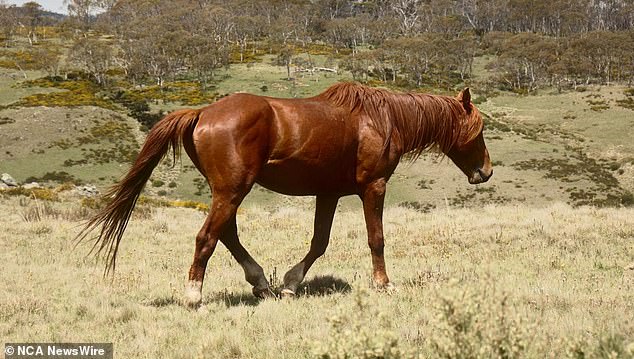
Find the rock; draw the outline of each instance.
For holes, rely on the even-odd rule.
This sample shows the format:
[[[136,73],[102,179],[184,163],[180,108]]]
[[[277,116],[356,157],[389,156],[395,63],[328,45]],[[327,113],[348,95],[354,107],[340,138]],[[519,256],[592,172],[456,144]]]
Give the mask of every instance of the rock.
[[[11,188],[3,182],[0,181],[0,190],[6,189]]]
[[[25,184],[22,186],[24,189],[28,189],[43,188],[41,187],[43,186],[36,182],[30,182],[32,183]]]
[[[6,173],[3,173],[0,177],[0,181],[10,187],[17,187],[18,185],[18,184],[13,177]]]
[[[75,188],[75,192],[80,195],[82,196],[91,197],[96,196],[100,193],[94,185],[81,185],[83,186],[78,186]]]

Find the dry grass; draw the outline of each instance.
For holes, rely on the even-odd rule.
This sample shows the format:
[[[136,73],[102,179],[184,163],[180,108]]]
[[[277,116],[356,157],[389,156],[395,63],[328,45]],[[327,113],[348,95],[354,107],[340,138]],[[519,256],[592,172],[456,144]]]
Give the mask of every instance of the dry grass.
[[[221,245],[209,264],[202,309],[193,312],[182,306],[180,297],[193,250],[193,238],[204,218],[203,212],[181,208],[158,208],[133,218],[123,244],[117,275],[112,281],[101,279],[102,264],[85,257],[87,245],[72,251],[72,239],[77,230],[80,206],[73,203],[53,203],[49,209],[25,199],[7,198],[0,201],[0,262],[0,336],[6,341],[59,341],[114,342],[116,357],[154,358],[227,357],[262,358],[359,358],[441,357],[450,358],[562,358],[623,358],[634,357],[634,209],[575,208],[557,203],[541,209],[518,206],[488,206],[478,209],[435,209],[426,214],[403,208],[389,208],[385,215],[388,273],[401,290],[392,294],[376,292],[369,287],[370,262],[360,210],[337,213],[330,248],[311,270],[299,297],[292,300],[254,300],[240,268]],[[244,208],[238,216],[242,240],[275,281],[307,251],[313,214],[296,206],[269,210],[256,206]],[[37,217],[23,217],[34,206],[40,206]]]

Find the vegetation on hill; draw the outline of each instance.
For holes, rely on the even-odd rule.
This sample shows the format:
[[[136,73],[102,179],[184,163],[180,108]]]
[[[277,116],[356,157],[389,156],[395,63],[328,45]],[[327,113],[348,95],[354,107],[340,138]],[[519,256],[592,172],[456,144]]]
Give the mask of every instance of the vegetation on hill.
[[[316,66],[310,55],[329,56],[330,71],[338,68],[350,71],[355,79],[409,88],[431,87],[450,88],[462,83],[474,81],[474,58],[488,54],[495,58],[487,66],[494,74],[485,81],[489,87],[528,93],[544,87],[555,87],[561,90],[590,84],[631,83],[634,78],[634,14],[634,5],[624,0],[606,2],[557,0],[433,1],[412,0],[386,1],[371,0],[295,1],[274,0],[268,1],[233,0],[223,1],[72,0],[68,2],[71,16],[62,21],[43,16],[36,2],[20,7],[1,5],[0,27],[7,45],[15,44],[21,35],[29,38],[27,51],[41,48],[57,34],[71,41],[67,54],[49,52],[46,64],[51,75],[77,69],[88,73],[99,86],[109,86],[120,75],[133,84],[155,84],[161,87],[171,80],[195,79],[204,91],[216,79],[220,70],[232,64],[258,62],[264,54],[275,54],[276,63],[286,68],[290,79],[292,67],[299,71],[316,71]],[[18,61],[5,54],[4,66],[19,66]],[[97,8],[104,10],[97,16],[90,15]],[[49,65],[61,63],[61,69]]]
[[[452,181],[440,181],[419,169],[435,163],[426,158],[415,168],[404,168],[397,177],[393,203],[425,211],[446,203],[459,206],[482,202],[499,203],[538,197],[537,203],[559,199],[574,205],[632,206],[634,150],[627,140],[632,108],[632,89],[622,87],[632,82],[634,70],[633,6],[629,1],[597,2],[586,0],[571,5],[567,0],[543,1],[508,0],[482,1],[349,1],[256,1],[244,0],[218,1],[127,1],[82,0],[68,2],[70,16],[62,18],[49,17],[34,1],[21,7],[0,4],[1,66],[7,75],[0,77],[1,87],[14,87],[2,102],[7,111],[0,120],[5,135],[0,135],[0,141],[7,149],[0,157],[17,178],[47,178],[46,174],[66,171],[78,181],[109,185],[121,171],[109,172],[133,158],[142,137],[124,114],[136,120],[146,131],[167,112],[182,106],[202,106],[232,92],[247,91],[270,96],[311,96],[342,78],[403,90],[453,93],[456,88],[469,85],[476,89],[475,101],[485,113],[488,140],[497,167],[503,167],[504,182],[474,191],[460,188],[450,165],[443,169]],[[180,172],[162,166],[154,181],[173,186],[150,186],[149,193],[195,200],[207,200],[206,186],[186,159]],[[53,107],[48,119],[64,132],[39,137],[7,113],[25,115],[20,108]],[[88,125],[59,112],[72,108],[74,117],[89,105],[112,111]],[[508,91],[534,95],[529,100],[519,97],[507,102]],[[271,194],[257,187],[254,196],[262,200]],[[530,156],[516,156],[518,140]],[[534,187],[539,181],[553,181],[545,190]],[[25,135],[30,153],[21,148]],[[531,196],[524,191],[538,191],[540,196]],[[602,85],[615,85],[609,91]],[[422,180],[430,184],[417,187]],[[557,99],[549,94],[562,93]]]

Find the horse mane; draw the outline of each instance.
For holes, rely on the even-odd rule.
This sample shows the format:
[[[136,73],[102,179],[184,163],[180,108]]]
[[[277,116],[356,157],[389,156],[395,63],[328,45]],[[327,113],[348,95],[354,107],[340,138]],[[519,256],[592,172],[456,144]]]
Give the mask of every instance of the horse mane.
[[[425,94],[392,92],[388,90],[368,87],[352,82],[346,82],[333,85],[317,96],[327,99],[336,105],[348,108],[351,112],[358,111],[366,114],[370,119],[374,127],[385,140],[384,144],[386,148],[393,135],[398,136],[406,153],[411,153],[414,159],[418,158],[423,151],[431,147],[436,147],[445,154],[449,152],[454,145],[469,142],[481,132],[483,125],[482,119],[476,108],[471,105],[471,111],[467,112],[461,103],[455,97]]]

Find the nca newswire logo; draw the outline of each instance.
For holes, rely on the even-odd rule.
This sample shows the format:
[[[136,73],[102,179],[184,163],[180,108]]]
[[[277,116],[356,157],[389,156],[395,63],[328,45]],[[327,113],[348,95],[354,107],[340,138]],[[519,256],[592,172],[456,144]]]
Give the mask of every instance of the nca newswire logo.
[[[63,358],[82,359],[113,359],[113,347],[112,343],[6,343],[4,352],[6,359],[11,359],[15,358],[26,359],[34,358],[41,359],[59,359]]]

